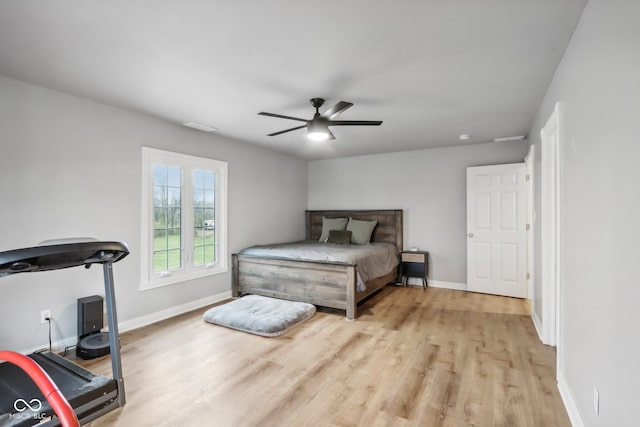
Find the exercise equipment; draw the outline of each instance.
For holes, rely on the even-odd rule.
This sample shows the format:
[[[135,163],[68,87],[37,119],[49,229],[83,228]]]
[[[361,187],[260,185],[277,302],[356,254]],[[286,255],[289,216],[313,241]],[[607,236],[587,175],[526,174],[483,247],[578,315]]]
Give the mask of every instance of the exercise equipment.
[[[112,378],[95,374],[56,354],[46,351],[33,352],[26,358],[34,363],[24,361],[25,356],[10,352],[0,352],[0,360],[7,360],[12,363],[0,363],[0,425],[18,427],[37,425],[51,427],[76,425],[65,407],[64,400],[68,403],[80,423],[85,424],[112,410],[125,404],[125,392],[122,371],[112,266],[130,253],[126,243],[111,241],[100,241],[92,239],[68,239],[55,241],[48,241],[34,247],[0,252],[0,277],[20,273],[46,271],[81,266],[88,268],[94,264],[102,264],[104,280],[112,371]]]
[[[5,360],[17,366],[27,373],[44,395],[59,419],[63,427],[75,427],[80,425],[74,410],[48,375],[44,369],[30,358],[19,353],[7,351],[0,351],[0,360]],[[24,401],[24,406],[18,406],[18,410],[26,409],[28,405],[38,403],[42,401],[31,399],[28,403]],[[16,400],[14,406],[23,402]]]

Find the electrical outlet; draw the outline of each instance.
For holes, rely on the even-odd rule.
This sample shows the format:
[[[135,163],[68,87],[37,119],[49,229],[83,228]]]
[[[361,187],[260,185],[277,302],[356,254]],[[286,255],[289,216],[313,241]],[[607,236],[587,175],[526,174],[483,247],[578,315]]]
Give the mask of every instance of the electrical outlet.
[[[596,387],[594,385],[593,390],[593,401],[594,411],[596,415],[599,415],[599,393]]]
[[[40,317],[41,323],[47,323],[47,318],[51,319],[51,313],[50,309],[45,309],[40,312]]]

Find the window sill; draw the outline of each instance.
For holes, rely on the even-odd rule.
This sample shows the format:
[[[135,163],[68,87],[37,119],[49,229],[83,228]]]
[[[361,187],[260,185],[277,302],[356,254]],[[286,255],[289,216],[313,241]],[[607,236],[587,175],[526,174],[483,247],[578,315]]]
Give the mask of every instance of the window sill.
[[[185,282],[205,277],[227,273],[229,270],[228,266],[215,266],[210,268],[204,268],[194,272],[189,273],[185,273],[181,271],[171,272],[173,274],[163,277],[156,275],[145,283],[144,280],[140,285],[139,290],[143,291],[150,290]]]

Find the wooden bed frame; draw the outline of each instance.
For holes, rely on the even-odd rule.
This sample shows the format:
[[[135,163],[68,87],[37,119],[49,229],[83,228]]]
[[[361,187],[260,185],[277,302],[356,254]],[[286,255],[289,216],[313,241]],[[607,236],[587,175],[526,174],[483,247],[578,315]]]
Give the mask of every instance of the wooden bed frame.
[[[356,264],[316,261],[302,261],[232,254],[232,295],[236,297],[245,294],[254,294],[296,301],[307,302],[316,305],[345,310],[347,319],[355,319],[357,315],[357,303],[397,279],[397,267],[385,275],[366,282],[366,290],[362,292],[356,291]],[[372,242],[389,242],[395,244],[400,252],[403,248],[403,210],[307,210],[306,215],[306,240],[318,240],[322,230],[322,218],[350,217],[361,220],[377,220],[378,223],[372,234]]]

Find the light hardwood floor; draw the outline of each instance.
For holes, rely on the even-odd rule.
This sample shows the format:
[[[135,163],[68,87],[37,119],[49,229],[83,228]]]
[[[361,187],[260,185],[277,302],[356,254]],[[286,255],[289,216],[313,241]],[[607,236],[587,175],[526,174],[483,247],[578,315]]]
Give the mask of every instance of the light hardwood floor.
[[[91,423],[92,427],[109,426],[453,426],[571,426],[555,385],[555,350],[539,342],[527,308],[527,302],[522,300],[434,288],[388,286],[359,307],[358,320],[348,322],[341,311],[321,310],[311,319],[282,337],[264,338],[205,323],[202,319],[202,309],[124,334],[121,338],[127,404]],[[109,358],[84,363],[93,371],[109,374]]]

